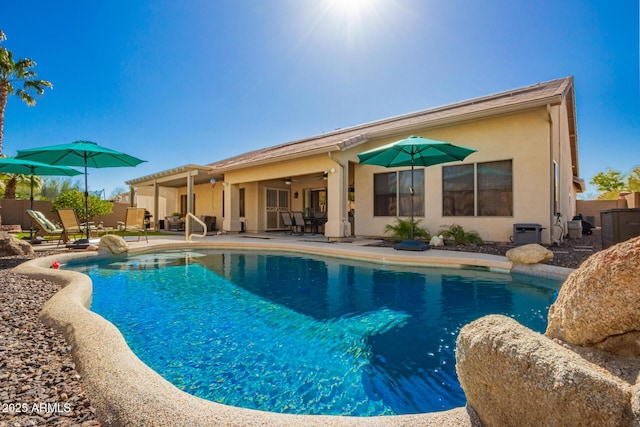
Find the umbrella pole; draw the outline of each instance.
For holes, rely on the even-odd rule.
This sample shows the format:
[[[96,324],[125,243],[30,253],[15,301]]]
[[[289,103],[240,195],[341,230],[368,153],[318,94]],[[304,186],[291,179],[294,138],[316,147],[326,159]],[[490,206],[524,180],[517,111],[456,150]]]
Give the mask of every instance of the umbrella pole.
[[[410,189],[411,203],[411,234],[410,239],[414,241],[414,159],[412,154],[411,163],[411,185]]]
[[[85,154],[85,195],[85,217],[86,237],[88,242],[90,238],[89,220],[88,213],[89,208],[88,207],[88,186],[87,167],[86,152]]]
[[[30,187],[30,208],[33,212],[34,203],[33,190],[34,183],[33,182],[33,173],[31,174]],[[33,220],[30,215],[30,236],[29,234],[30,240],[33,236]]]

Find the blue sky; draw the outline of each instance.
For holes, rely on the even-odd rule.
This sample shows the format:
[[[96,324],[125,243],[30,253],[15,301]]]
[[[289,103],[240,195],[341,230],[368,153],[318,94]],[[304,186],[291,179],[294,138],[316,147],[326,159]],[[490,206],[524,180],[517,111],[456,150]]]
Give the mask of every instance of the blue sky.
[[[10,97],[5,115],[3,154],[14,156],[17,150],[86,139],[149,161],[135,168],[91,169],[89,179],[90,190],[105,189],[107,196],[127,180],[187,164],[206,164],[248,151],[334,130],[568,76],[575,77],[581,178],[588,182],[596,173],[609,167],[627,173],[640,162],[639,0],[581,1],[447,0],[171,0],[50,1],[36,0],[27,3],[3,2],[0,27],[9,38],[3,45],[19,57],[34,58],[39,77],[51,81],[55,86],[31,108]]]

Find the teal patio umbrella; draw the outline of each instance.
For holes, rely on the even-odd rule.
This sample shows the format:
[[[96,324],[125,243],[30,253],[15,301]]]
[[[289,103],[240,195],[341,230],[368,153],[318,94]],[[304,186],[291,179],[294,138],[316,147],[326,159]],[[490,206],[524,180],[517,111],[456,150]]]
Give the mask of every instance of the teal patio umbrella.
[[[145,161],[129,155],[103,147],[91,141],[78,141],[71,143],[23,150],[19,150],[16,159],[22,159],[36,161],[52,165],[73,166],[84,167],[85,183],[85,220],[88,225],[89,220],[88,213],[88,179],[87,168],[130,167],[134,167]],[[87,225],[87,241],[90,236],[89,227]]]
[[[358,154],[360,164],[376,165],[387,167],[411,167],[411,184],[410,188],[411,200],[411,240],[398,245],[396,249],[420,250],[427,249],[428,247],[416,244],[414,240],[414,172],[414,166],[422,166],[426,167],[438,164],[463,160],[469,155],[477,151],[473,149],[454,145],[447,142],[429,139],[417,136],[408,137]]]
[[[33,176],[74,176],[83,174],[79,171],[65,166],[55,166],[43,163],[21,159],[9,158],[0,158],[0,173],[4,173],[30,175],[30,209],[33,210],[33,205],[34,199],[33,194],[34,190],[33,185]],[[32,226],[30,232],[30,238],[32,234]]]

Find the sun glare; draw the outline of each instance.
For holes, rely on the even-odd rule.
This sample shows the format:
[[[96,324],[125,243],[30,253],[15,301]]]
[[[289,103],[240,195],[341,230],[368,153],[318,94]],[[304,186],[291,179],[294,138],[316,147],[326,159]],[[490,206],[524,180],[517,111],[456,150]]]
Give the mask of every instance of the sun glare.
[[[339,23],[343,37],[349,46],[357,44],[356,40],[364,36],[364,29],[370,21],[375,15],[376,4],[380,0],[326,0],[326,8],[328,13],[333,16]]]
[[[373,6],[373,0],[333,0],[331,6],[337,10],[342,15],[346,18],[356,18],[361,16],[367,13]]]

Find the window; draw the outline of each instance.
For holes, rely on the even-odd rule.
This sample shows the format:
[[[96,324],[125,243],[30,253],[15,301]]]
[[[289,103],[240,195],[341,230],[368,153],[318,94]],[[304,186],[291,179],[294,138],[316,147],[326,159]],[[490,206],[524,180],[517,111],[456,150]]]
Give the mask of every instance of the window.
[[[474,164],[465,164],[459,165],[443,167],[443,216],[474,216]]]
[[[304,189],[303,196],[304,200],[303,201],[304,215],[307,217],[321,217],[326,216],[327,206],[327,190],[323,188],[324,189]]]
[[[239,215],[240,217],[244,217],[246,216],[245,203],[245,188],[240,188],[239,191]]]
[[[478,216],[513,216],[513,210],[512,169],[512,162],[510,161],[503,161],[480,163],[477,166],[478,194]]]
[[[411,216],[411,209],[412,197],[413,199],[413,216],[424,216],[424,169],[415,170],[414,168],[413,175],[411,170],[399,172],[399,216]],[[413,187],[413,198],[411,191]]]
[[[374,174],[374,216],[411,216],[411,187],[412,175],[410,170],[406,171]],[[424,193],[424,169],[417,169],[413,171],[413,203],[414,207],[413,212],[414,216],[424,216],[424,208],[425,204]]]
[[[397,175],[394,171],[393,173],[386,173],[374,174],[374,216],[396,216],[397,212],[396,202],[397,180]]]
[[[186,215],[188,211],[187,204],[187,195],[180,195],[180,212],[182,216]],[[195,212],[195,194],[193,194],[193,212]]]
[[[507,161],[486,162],[482,163],[448,166],[443,166],[443,216],[513,216],[512,160]]]

